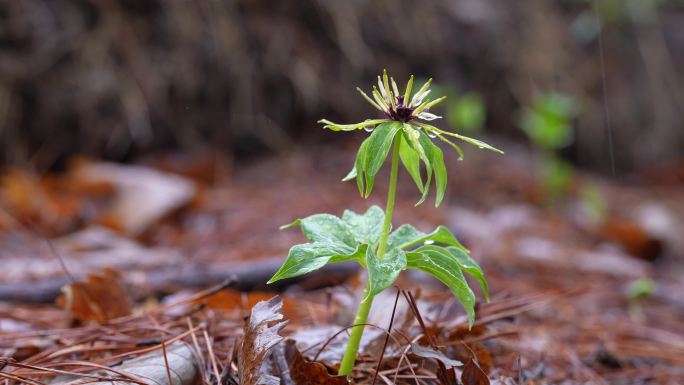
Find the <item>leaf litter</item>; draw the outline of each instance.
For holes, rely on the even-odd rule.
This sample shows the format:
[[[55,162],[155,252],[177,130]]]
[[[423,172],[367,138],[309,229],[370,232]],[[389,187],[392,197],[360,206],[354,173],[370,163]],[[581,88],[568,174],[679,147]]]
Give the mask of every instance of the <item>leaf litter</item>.
[[[15,169],[2,174],[0,253],[7,274],[0,281],[0,289],[33,287],[36,292],[50,279],[53,287],[30,303],[10,298],[19,291],[6,291],[0,306],[0,342],[4,367],[0,374],[9,383],[44,384],[77,375],[91,381],[183,383],[176,375],[193,366],[201,384],[246,383],[273,375],[282,383],[346,383],[334,376],[352,319],[354,291],[359,290],[353,275],[332,269],[317,278],[284,285],[278,301],[257,282],[267,279],[244,271],[278,267],[267,262],[281,256],[299,235],[274,230],[302,213],[335,210],[343,205],[366,211],[353,198],[353,189],[331,189],[338,176],[328,172],[341,167],[327,155],[262,162],[216,182],[204,176],[211,172],[183,172],[183,164],[160,159],[153,167],[183,180],[194,192],[133,227],[112,219],[120,188],[114,181],[89,180],[74,170],[62,175],[38,175]],[[353,376],[353,383],[436,384],[440,383],[491,384],[547,383],[674,384],[684,381],[684,307],[681,259],[684,249],[677,234],[684,232],[684,196],[677,186],[653,184],[648,188],[604,182],[600,186],[611,198],[607,223],[597,227],[582,220],[575,211],[553,212],[538,206],[533,181],[523,166],[494,164],[472,155],[464,162],[480,162],[477,167],[463,167],[449,188],[453,203],[448,212],[401,210],[396,221],[412,219],[426,232],[437,223],[449,223],[490,277],[491,302],[485,303],[479,293],[474,328],[468,329],[465,313],[440,284],[420,273],[403,274],[396,284],[413,295],[396,299],[392,288],[374,315]],[[653,293],[635,302],[625,294],[631,281],[645,277],[655,280]],[[70,281],[43,242],[48,237],[77,281]],[[131,369],[136,361],[159,369],[153,380]],[[411,203],[414,197],[407,186],[399,188],[398,199]],[[51,304],[62,286],[65,292],[60,308]],[[286,180],[274,179],[274,169],[289,176]],[[251,284],[262,291],[241,292]],[[179,346],[189,354],[175,355]],[[121,215],[137,215],[132,208]],[[251,327],[250,320],[266,320]],[[35,191],[39,199],[25,198]],[[196,287],[218,285],[206,291]]]

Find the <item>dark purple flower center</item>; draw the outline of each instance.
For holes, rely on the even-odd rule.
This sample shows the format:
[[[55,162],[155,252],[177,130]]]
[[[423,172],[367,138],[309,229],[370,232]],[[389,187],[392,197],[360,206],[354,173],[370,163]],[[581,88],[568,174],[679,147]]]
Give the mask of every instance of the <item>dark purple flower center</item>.
[[[412,114],[414,109],[410,107],[404,105],[404,95],[400,95],[396,97],[396,107],[391,107],[390,105],[389,111],[387,115],[390,119],[397,121],[404,122],[409,122],[414,118]]]

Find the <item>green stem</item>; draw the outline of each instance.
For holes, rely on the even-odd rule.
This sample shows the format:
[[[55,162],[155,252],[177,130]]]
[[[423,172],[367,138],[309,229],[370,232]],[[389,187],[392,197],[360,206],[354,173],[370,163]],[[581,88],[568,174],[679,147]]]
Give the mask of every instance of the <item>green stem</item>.
[[[396,136],[393,145],[392,162],[389,189],[387,197],[387,201],[382,231],[377,252],[378,258],[382,258],[384,255],[386,250],[388,237],[391,227],[394,206],[396,193],[398,174],[400,140]]]
[[[350,376],[354,367],[356,356],[358,352],[361,339],[374,296],[366,295],[368,291],[368,285],[364,292],[364,299],[360,304],[353,325],[357,325],[352,328],[350,336],[338,373],[340,375]],[[396,137],[393,145],[391,174],[384,220],[381,235],[377,252],[378,258],[382,258],[386,250],[389,233],[391,229],[392,217],[395,200],[398,175],[399,149],[399,141]]]

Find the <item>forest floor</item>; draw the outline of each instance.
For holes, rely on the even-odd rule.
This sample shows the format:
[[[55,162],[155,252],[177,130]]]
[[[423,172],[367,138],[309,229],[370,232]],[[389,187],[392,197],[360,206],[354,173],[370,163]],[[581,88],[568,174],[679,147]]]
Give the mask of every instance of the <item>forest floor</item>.
[[[277,285],[279,300],[265,282],[283,261],[289,247],[304,240],[297,230],[278,230],[279,226],[320,211],[340,215],[345,208],[361,211],[373,204],[382,205],[386,174],[380,173],[372,199],[361,199],[354,184],[338,182],[352,163],[354,152],[321,147],[312,155],[290,154],[238,166],[215,154],[157,155],[128,166],[77,159],[65,173],[38,175],[27,170],[5,169],[0,177],[0,350],[0,376],[9,382],[35,384],[118,380],[133,383],[213,383],[253,385],[274,375],[284,384],[347,383],[328,374],[335,373],[362,288],[363,276],[353,265],[336,265],[310,277]],[[446,203],[436,210],[430,201],[414,208],[418,196],[407,175],[401,173],[395,223],[409,222],[426,231],[442,223],[450,227],[482,266],[490,282],[491,302],[479,301],[475,326],[468,330],[464,311],[441,284],[422,274],[407,273],[375,300],[354,376],[354,383],[463,384],[683,384],[684,376],[684,166],[653,170],[620,179],[579,174],[567,194],[552,205],[541,191],[528,150],[512,148],[504,158],[470,151],[462,163],[451,159]],[[591,185],[603,199],[582,194]]]

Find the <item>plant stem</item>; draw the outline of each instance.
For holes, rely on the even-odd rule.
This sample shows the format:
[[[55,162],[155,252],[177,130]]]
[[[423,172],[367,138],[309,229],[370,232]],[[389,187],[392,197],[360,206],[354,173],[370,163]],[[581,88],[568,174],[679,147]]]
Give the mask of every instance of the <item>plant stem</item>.
[[[364,292],[364,297],[359,306],[353,325],[357,325],[352,328],[350,336],[338,373],[340,375],[350,376],[354,366],[365,324],[367,320],[374,296],[366,295],[369,289],[368,284]],[[382,258],[386,250],[389,233],[391,229],[392,218],[395,200],[398,175],[399,149],[399,139],[395,138],[393,146],[391,173],[384,220],[377,253],[378,258]]]
[[[396,136],[393,145],[392,162],[389,189],[387,197],[387,201],[383,225],[377,253],[378,258],[382,258],[385,253],[389,234],[391,227],[394,206],[396,193],[398,174],[399,153],[400,141]]]

